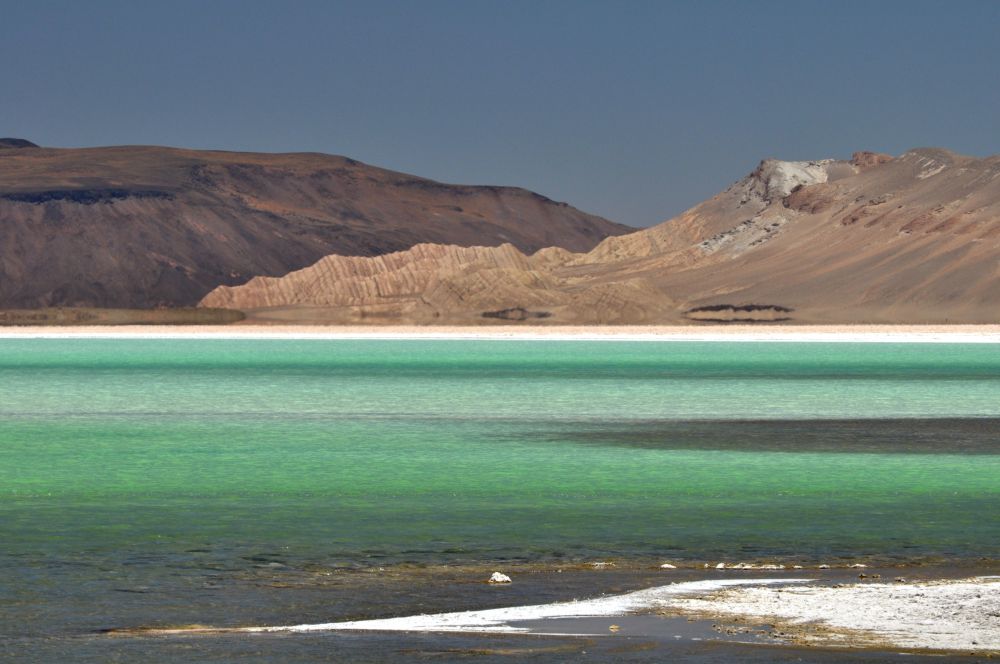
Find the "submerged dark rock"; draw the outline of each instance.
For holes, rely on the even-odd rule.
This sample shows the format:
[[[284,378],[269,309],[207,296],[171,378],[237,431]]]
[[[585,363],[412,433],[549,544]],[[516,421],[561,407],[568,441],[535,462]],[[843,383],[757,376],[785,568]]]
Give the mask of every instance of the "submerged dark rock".
[[[531,311],[521,307],[514,307],[496,311],[487,311],[482,313],[482,318],[492,318],[506,320],[521,321],[531,319],[541,319],[551,317],[551,313],[544,311]]]

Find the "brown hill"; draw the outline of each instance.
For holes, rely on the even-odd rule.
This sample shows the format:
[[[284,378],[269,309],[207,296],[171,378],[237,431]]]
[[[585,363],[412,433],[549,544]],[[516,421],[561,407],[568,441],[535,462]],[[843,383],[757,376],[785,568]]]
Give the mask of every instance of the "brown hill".
[[[497,245],[508,242],[529,253],[553,244],[584,252],[606,237],[633,230],[522,189],[451,185],[370,166],[342,157],[318,154],[262,154],[200,151],[152,147],[116,147],[85,149],[45,149],[20,139],[0,140],[0,307],[78,306],[133,307],[194,304],[217,285],[242,283],[254,275],[281,275],[333,253],[368,256],[403,250],[423,241],[461,245]]]
[[[0,149],[10,149],[33,148],[38,148],[38,145],[24,139],[5,137],[0,139]]]
[[[1000,317],[1000,156],[977,160],[938,149],[915,149],[895,159],[874,153],[856,153],[851,161],[786,162],[766,159],[755,171],[715,197],[656,227],[606,240],[586,254],[548,248],[527,257],[510,245],[489,249],[426,245],[373,259],[333,256],[282,278],[256,278],[241,287],[216,289],[203,300],[202,305],[242,309],[259,321],[355,322],[466,323],[529,319],[542,323],[672,323],[697,321],[890,322],[996,322]]]

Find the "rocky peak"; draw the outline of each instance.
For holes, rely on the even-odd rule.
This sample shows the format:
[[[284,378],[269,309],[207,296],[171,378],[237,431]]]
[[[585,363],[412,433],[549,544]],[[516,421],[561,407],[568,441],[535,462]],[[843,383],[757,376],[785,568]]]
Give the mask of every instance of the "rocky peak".
[[[827,182],[829,178],[828,167],[836,162],[831,159],[815,161],[784,161],[773,159],[765,159],[759,165],[743,182],[746,189],[746,198],[755,198],[769,204],[785,197],[798,187]]]
[[[868,151],[857,151],[852,154],[850,163],[862,170],[872,168],[893,160],[892,156],[887,154]]]
[[[901,162],[908,164],[916,171],[915,175],[917,179],[926,179],[940,173],[946,169],[965,159],[948,150],[937,148],[917,148],[908,151],[899,158]]]

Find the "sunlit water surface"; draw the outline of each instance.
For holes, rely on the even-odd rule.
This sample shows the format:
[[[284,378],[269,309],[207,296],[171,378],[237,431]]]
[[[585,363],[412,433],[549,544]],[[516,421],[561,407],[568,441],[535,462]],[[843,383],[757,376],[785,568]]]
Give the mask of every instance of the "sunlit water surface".
[[[810,562],[867,558],[884,562],[963,561],[1000,557],[1000,349],[993,345],[525,341],[29,340],[0,340],[0,629],[14,653],[28,641],[132,624],[291,622],[398,613],[450,601],[440,587],[417,585],[401,599],[390,570],[603,560],[782,560]],[[360,594],[348,579],[338,595],[328,579],[381,568],[389,575]]]

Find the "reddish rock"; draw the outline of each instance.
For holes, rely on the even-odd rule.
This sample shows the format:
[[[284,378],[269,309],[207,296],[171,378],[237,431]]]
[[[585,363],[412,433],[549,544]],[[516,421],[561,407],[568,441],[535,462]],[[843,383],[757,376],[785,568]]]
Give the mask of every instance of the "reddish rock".
[[[863,170],[873,168],[889,161],[894,160],[892,156],[887,154],[868,151],[857,151],[852,154],[851,164]]]

